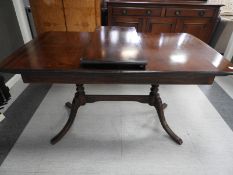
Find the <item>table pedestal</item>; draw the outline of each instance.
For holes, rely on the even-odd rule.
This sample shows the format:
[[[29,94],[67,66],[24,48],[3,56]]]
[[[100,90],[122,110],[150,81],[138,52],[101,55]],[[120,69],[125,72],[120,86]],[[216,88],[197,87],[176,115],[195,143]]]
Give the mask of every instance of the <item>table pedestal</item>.
[[[149,95],[86,95],[84,91],[84,88],[82,84],[77,84],[76,87],[76,92],[72,102],[72,104],[68,102],[66,104],[67,107],[71,109],[71,110],[68,121],[67,122],[63,128],[55,137],[51,139],[51,144],[55,144],[62,139],[63,136],[65,135],[72,125],[76,116],[79,107],[84,105],[87,103],[93,103],[99,101],[136,101],[142,103],[146,103],[152,106],[154,106],[157,111],[160,122],[162,126],[167,133],[176,143],[180,145],[183,143],[182,139],[177,136],[171,129],[167,123],[164,114],[164,110],[167,106],[167,104],[163,103],[158,92],[158,88],[159,86],[158,84],[152,85],[151,90]]]

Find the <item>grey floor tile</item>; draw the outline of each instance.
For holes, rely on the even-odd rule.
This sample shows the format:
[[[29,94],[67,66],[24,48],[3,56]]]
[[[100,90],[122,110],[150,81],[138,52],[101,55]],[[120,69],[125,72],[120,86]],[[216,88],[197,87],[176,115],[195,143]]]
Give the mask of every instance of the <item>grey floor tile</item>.
[[[1,171],[9,172],[13,172],[17,170],[28,173],[25,167],[27,167],[27,160],[31,160],[28,169],[35,174],[39,175],[58,174],[62,174],[113,175],[151,175],[160,174],[164,175],[177,174],[197,174],[204,175],[214,173],[224,172],[224,175],[231,175],[232,171],[231,162],[233,162],[233,135],[232,131],[223,120],[217,111],[198,87],[199,86],[161,86],[160,92],[164,102],[168,103],[168,107],[165,111],[168,122],[175,132],[184,140],[184,144],[180,146],[174,143],[167,135],[160,125],[155,109],[147,105],[134,102],[99,102],[82,106],[78,112],[78,116],[72,128],[62,141],[52,147],[49,143],[49,139],[60,130],[66,120],[69,111],[64,107],[64,103],[72,98],[75,87],[68,85],[54,85],[46,96],[6,159],[2,165]],[[111,85],[105,87],[98,85],[86,86],[88,93],[123,94],[149,94],[149,86]]]
[[[233,130],[233,100],[216,82],[214,82],[213,85],[209,86],[210,85],[201,85],[199,86],[202,91],[206,96],[211,103],[216,109],[221,116],[232,130]]]
[[[1,146],[0,144],[0,149],[2,153],[0,155],[0,166],[4,160],[16,141],[33,115],[36,110],[48,91],[51,85],[42,85],[38,84],[40,85],[29,85],[22,93],[6,111],[5,113],[4,113],[6,117],[5,120],[0,123],[0,140]]]

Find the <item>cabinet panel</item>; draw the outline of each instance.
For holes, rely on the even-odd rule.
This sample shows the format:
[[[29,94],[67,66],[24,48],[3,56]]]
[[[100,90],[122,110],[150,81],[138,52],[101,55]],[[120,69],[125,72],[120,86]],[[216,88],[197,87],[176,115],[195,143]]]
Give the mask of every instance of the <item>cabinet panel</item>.
[[[200,18],[195,19],[193,18],[187,18],[183,19],[178,19],[178,20],[175,32],[183,32],[191,34],[208,43],[210,39],[212,33],[213,27],[211,21],[211,19],[207,18],[200,19]]]
[[[155,34],[164,33],[170,33],[175,32],[176,22],[177,21],[176,18],[149,18],[147,21],[147,32],[152,33],[157,33]]]
[[[147,8],[131,7],[114,7],[112,10],[113,15],[119,15],[136,16],[140,15],[147,16],[160,16],[161,14],[162,9],[160,8]]]
[[[180,17],[180,16],[187,17],[211,17],[213,16],[215,11],[213,10],[215,9],[205,9],[197,8],[199,9],[193,8],[167,8],[166,11],[166,16],[170,16],[175,17],[173,16]]]
[[[118,26],[131,27],[135,27],[137,31],[138,32],[142,32],[143,30],[143,18],[129,17],[127,16],[123,17],[125,16],[121,16],[117,17],[113,17],[111,20],[111,21],[110,25],[113,26]]]

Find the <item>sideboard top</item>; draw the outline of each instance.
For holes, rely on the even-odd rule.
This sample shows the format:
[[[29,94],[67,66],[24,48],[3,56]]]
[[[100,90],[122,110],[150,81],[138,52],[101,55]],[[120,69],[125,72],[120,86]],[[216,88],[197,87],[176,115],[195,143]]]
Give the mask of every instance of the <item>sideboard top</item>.
[[[165,4],[168,5],[199,5],[216,6],[225,6],[222,4],[210,2],[208,2],[208,0],[177,0],[106,0],[106,3],[110,3],[125,4],[143,4],[160,5],[158,4],[165,5]]]

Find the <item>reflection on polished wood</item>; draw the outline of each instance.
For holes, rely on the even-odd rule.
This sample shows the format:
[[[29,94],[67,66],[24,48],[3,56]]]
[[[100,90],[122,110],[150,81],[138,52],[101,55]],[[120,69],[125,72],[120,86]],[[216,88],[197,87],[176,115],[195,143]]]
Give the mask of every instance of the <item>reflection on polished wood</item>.
[[[91,33],[83,32],[79,33],[75,32],[51,32],[43,34],[36,39],[28,43],[0,63],[0,72],[5,72],[21,74],[25,83],[56,83],[77,84],[77,91],[73,100],[72,104],[66,103],[67,107],[71,108],[70,116],[64,127],[51,141],[52,144],[57,143],[67,132],[74,121],[77,111],[80,106],[98,101],[136,101],[142,103],[147,103],[152,106],[154,106],[157,111],[161,124],[170,137],[178,144],[182,144],[182,140],[171,130],[166,121],[163,110],[167,105],[163,104],[158,92],[158,84],[211,84],[216,76],[224,76],[233,74],[233,65],[220,54],[198,39],[191,35],[184,33],[156,34],[138,34],[134,28],[114,27],[102,27]],[[83,87],[83,84],[108,84],[110,83],[139,84],[152,84],[150,95],[85,95]],[[107,57],[114,59],[123,60],[128,58],[141,59],[139,58],[147,59],[148,63],[145,70],[93,69],[80,67],[80,59],[84,56],[88,56],[101,59]]]

